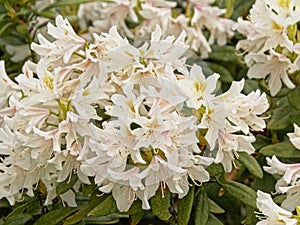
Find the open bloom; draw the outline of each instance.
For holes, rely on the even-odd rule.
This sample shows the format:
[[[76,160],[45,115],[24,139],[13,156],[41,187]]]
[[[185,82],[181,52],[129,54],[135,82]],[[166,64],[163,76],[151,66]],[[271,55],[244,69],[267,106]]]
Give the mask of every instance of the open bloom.
[[[258,225],[297,225],[297,220],[291,217],[294,215],[290,212],[280,207],[274,203],[272,199],[270,194],[262,192],[263,191],[258,191],[257,194],[258,195],[257,200],[257,205],[258,209],[262,212],[262,216],[259,212],[257,215],[258,217],[261,221],[256,224]]]

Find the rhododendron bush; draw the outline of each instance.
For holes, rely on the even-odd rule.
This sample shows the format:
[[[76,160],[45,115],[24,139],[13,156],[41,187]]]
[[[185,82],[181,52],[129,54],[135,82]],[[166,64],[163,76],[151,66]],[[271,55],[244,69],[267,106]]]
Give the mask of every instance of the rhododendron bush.
[[[169,1],[165,0],[50,0],[3,0],[0,6],[0,107],[0,224],[168,224],[189,225],[247,224],[251,225],[300,224],[300,101],[300,0],[230,0],[226,1],[208,0]]]

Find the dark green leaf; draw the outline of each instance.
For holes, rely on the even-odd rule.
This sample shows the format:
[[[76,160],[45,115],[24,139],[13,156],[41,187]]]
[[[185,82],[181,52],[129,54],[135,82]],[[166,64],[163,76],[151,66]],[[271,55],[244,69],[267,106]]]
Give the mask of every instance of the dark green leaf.
[[[261,178],[263,177],[263,173],[262,169],[257,161],[253,156],[248,154],[249,153],[243,152],[238,152],[239,156],[239,158],[238,160],[247,168],[250,173],[259,178]]]
[[[60,183],[58,183],[56,190],[57,195],[60,195],[66,192],[72,188],[77,181],[78,179],[77,175],[73,173],[71,176],[71,179],[68,179]]]
[[[295,113],[295,109],[292,107],[290,105],[287,99],[287,97],[283,97],[285,98],[281,98],[277,103],[276,107],[272,112],[271,118],[268,124],[267,128],[271,130],[281,130],[286,128],[290,125],[292,124],[290,120],[290,117]]]
[[[166,221],[171,218],[172,215],[170,214],[169,210],[170,206],[171,194],[169,190],[167,189],[162,190],[164,191],[163,194],[161,189],[158,189],[158,190],[154,196],[150,199],[151,208],[153,213],[160,219]]]
[[[31,199],[14,209],[11,213],[6,216],[6,218],[7,220],[11,218],[12,217],[16,216],[16,215],[24,213],[27,208],[31,206],[29,205],[35,204],[39,204],[37,198],[33,198]]]
[[[288,98],[290,105],[294,107],[294,108],[299,110],[300,108],[299,100],[300,98],[300,88],[299,86],[297,87],[291,91],[289,92],[288,97]]]
[[[206,170],[208,171],[211,177],[214,177],[220,174],[223,174],[224,172],[223,166],[220,164],[210,164],[212,165],[208,166]]]
[[[31,219],[31,215],[27,214],[16,214],[16,215],[9,217],[4,224],[5,225],[23,225],[28,221]]]
[[[93,209],[107,198],[110,196],[104,194],[98,197],[95,192],[95,194],[91,196],[90,201],[89,203],[77,212],[69,217],[64,221],[64,225],[67,225],[74,224],[80,221],[86,216],[87,216],[89,212],[93,210]]]
[[[217,218],[212,214],[210,212],[207,223],[205,224],[208,225],[223,225],[223,223]]]
[[[222,82],[229,83],[233,81],[234,79],[230,72],[224,67],[218,64],[209,62],[206,62],[211,70],[212,70],[220,75],[220,79]]]
[[[213,60],[227,62],[237,62],[237,58],[236,51],[235,47],[231,46],[221,46],[215,45],[213,46],[212,47],[212,51],[209,55],[209,58]]]
[[[61,208],[53,210],[46,214],[40,217],[34,224],[35,225],[46,225],[44,224],[51,225],[56,225],[63,221],[64,219],[77,210],[76,208],[64,207],[62,208]]]
[[[110,195],[93,209],[89,214],[88,212],[88,216],[105,216],[114,213],[118,212],[117,206],[115,201],[112,195]]]
[[[271,156],[276,155],[277,157],[286,158],[300,158],[300,151],[293,146],[290,142],[280,142],[280,143],[269,145],[263,148],[259,151],[260,153],[266,156]]]
[[[187,195],[178,201],[178,208],[177,219],[178,225],[188,225],[188,222],[189,224],[192,209],[194,200],[194,186],[195,185],[191,186]]]
[[[142,205],[140,200],[136,200],[132,205],[128,211],[127,214],[130,215],[130,225],[137,225],[143,217],[145,213],[143,209],[142,210]]]
[[[46,8],[44,9],[47,10],[53,8],[65,6],[70,6],[71,4],[71,6],[80,4],[95,1],[93,0],[59,0],[54,3],[50,5]]]
[[[239,200],[245,204],[253,208],[256,208],[256,192],[251,188],[241,183],[240,183],[233,181],[229,181],[224,183],[220,182],[220,184],[228,194]]]
[[[225,212],[224,209],[222,209],[219,205],[209,198],[208,199],[209,207],[209,211],[212,213],[221,214]]]
[[[207,194],[203,187],[202,187],[200,192],[198,196],[196,198],[195,215],[195,225],[206,225],[207,221],[208,221],[209,213],[209,206]]]

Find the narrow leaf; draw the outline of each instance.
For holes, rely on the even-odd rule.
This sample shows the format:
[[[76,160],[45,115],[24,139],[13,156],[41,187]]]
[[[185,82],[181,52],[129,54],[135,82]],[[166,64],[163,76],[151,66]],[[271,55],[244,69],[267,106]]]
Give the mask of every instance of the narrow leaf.
[[[245,204],[253,208],[256,208],[256,192],[251,188],[241,183],[240,183],[233,181],[229,181],[225,183],[220,182],[220,184],[224,189],[227,193],[231,195]]]
[[[183,198],[178,200],[178,210],[177,219],[178,225],[188,225],[189,223],[193,205],[194,199],[194,186],[195,185],[191,186],[189,191],[187,195]]]
[[[249,153],[243,152],[238,152],[239,156],[239,158],[238,160],[247,168],[250,173],[259,178],[261,178],[263,177],[263,173],[262,169],[257,161],[253,156],[248,154]]]
[[[196,198],[195,215],[195,225],[206,225],[207,221],[208,221],[209,213],[209,206],[207,194],[203,187],[202,187],[200,192],[198,196]]]
[[[234,79],[230,72],[224,67],[220,65],[215,63],[207,62],[208,65],[210,69],[219,74],[220,74],[220,80],[226,83],[229,83],[233,81]]]
[[[268,129],[273,130],[281,130],[286,128],[290,125],[292,124],[290,120],[290,117],[294,114],[296,110],[289,104],[287,97],[283,97],[277,102],[277,106],[276,107],[272,112],[271,118],[267,126]]]
[[[223,225],[223,223],[217,218],[212,214],[210,212],[208,220],[206,224],[207,225]]]
[[[208,171],[211,177],[214,177],[220,174],[223,174],[224,172],[223,166],[220,164],[210,164],[212,165],[208,166],[206,170]]]
[[[93,0],[59,0],[54,3],[45,8],[45,10],[51,9],[52,8],[65,6],[72,5],[76,5],[80,4],[95,1]]]
[[[290,142],[282,142],[280,143],[269,145],[263,148],[259,151],[260,153],[266,156],[271,156],[276,155],[277,157],[286,158],[300,158],[300,151],[293,146]]]
[[[111,195],[108,197],[94,208],[89,214],[88,212],[88,216],[105,216],[114,213],[118,212],[117,206],[115,201],[112,195]]]
[[[71,179],[68,179],[60,183],[58,183],[56,190],[57,195],[60,195],[66,192],[73,187],[75,183],[76,183],[78,179],[77,175],[73,173],[71,176]]]
[[[63,207],[65,208],[62,208],[56,209],[40,217],[34,224],[35,225],[46,225],[44,224],[51,225],[56,225],[60,223],[68,216],[78,210],[77,208]]]
[[[8,218],[4,224],[5,225],[23,225],[28,221],[31,219],[31,215],[27,214],[19,214],[12,216]]]
[[[221,214],[225,212],[226,211],[219,206],[219,205],[209,198],[208,199],[209,207],[209,211],[212,213]]]
[[[172,215],[171,215],[169,211],[170,205],[171,192],[167,189],[162,190],[164,191],[163,194],[161,189],[159,189],[156,193],[150,200],[151,208],[153,213],[160,219],[166,221],[171,218]]]
[[[89,215],[87,214],[93,210],[93,209],[107,198],[108,198],[109,195],[102,195],[98,197],[97,196],[96,194],[95,194],[91,196],[91,200],[90,201],[85,207],[81,209],[77,212],[69,217],[64,221],[64,225],[67,225],[74,224],[80,221],[86,216]]]
[[[300,96],[300,88],[299,86],[297,87],[291,91],[289,92],[288,97],[288,98],[290,105],[299,110],[300,108],[299,100]]]
[[[137,225],[143,217],[145,213],[143,209],[142,210],[142,205],[141,201],[137,200],[132,204],[132,205],[128,211],[127,214],[130,215],[130,225]]]

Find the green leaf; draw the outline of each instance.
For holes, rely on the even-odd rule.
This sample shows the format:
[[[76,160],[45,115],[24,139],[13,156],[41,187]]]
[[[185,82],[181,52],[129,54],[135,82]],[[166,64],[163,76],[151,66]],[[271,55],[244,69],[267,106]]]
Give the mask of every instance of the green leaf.
[[[211,177],[215,177],[216,176],[224,173],[224,170],[222,165],[220,164],[210,164],[212,165],[208,166],[206,170],[208,171]]]
[[[219,206],[219,205],[209,198],[208,199],[209,207],[209,211],[212,213],[221,214],[225,212],[226,211]]]
[[[233,181],[229,181],[225,183],[220,182],[220,184],[228,194],[239,200],[245,204],[253,208],[256,208],[256,192],[251,188],[241,183]]]
[[[4,224],[5,225],[23,225],[28,221],[31,219],[31,215],[27,214],[16,214],[16,215],[9,217]]]
[[[271,156],[276,155],[277,157],[284,158],[300,158],[300,150],[296,149],[290,142],[282,142],[270,145],[269,145],[263,148],[259,151],[260,153],[266,156]]]
[[[209,55],[209,58],[213,60],[227,62],[235,62],[239,61],[237,59],[236,51],[235,47],[231,46],[223,46],[213,45],[212,47],[212,51]]]
[[[88,212],[88,216],[105,216],[114,213],[118,212],[117,206],[115,201],[112,195],[110,195],[103,201],[99,204],[89,213]]]
[[[78,210],[77,208],[76,208],[65,207],[61,208],[53,210],[46,214],[40,217],[34,224],[35,225],[46,225],[44,224],[51,225],[56,225],[60,223],[67,217],[71,214]]]
[[[201,187],[201,190],[199,194],[196,198],[195,215],[195,225],[206,225],[209,215],[209,206],[207,194],[203,187]]]
[[[223,223],[217,218],[212,214],[210,212],[207,223],[205,224],[208,225],[223,225]]]
[[[262,178],[263,176],[263,172],[261,167],[257,161],[253,156],[248,154],[249,153],[243,152],[238,152],[239,156],[238,160],[247,168],[250,173],[259,178]]]
[[[284,97],[279,100],[276,107],[272,112],[271,118],[267,126],[268,129],[273,130],[282,130],[286,128],[290,125],[292,124],[290,117],[294,115],[296,113],[294,108],[290,106],[287,97]]]
[[[299,100],[300,98],[300,88],[298,85],[297,87],[289,92],[288,97],[288,98],[290,105],[294,107],[294,108],[299,110],[300,108]]]
[[[11,213],[6,216],[7,221],[8,220],[12,217],[17,216],[15,215],[21,214],[25,212],[25,210],[31,206],[29,205],[35,204],[39,204],[37,198],[32,198],[23,204],[14,209]]]
[[[248,213],[246,218],[241,222],[241,224],[246,225],[250,225],[257,224],[258,220],[253,210],[252,212],[250,212]]]
[[[53,8],[65,6],[76,5],[84,3],[86,3],[94,1],[95,0],[59,0],[45,8],[45,10],[47,10]]]
[[[224,67],[218,64],[209,62],[206,62],[211,70],[219,74],[220,74],[220,79],[222,82],[229,83],[233,81],[234,79],[231,73]]]
[[[72,173],[71,178],[72,179],[68,179],[60,183],[58,183],[56,190],[56,192],[58,196],[66,192],[72,188],[76,182],[77,182],[78,178],[76,174]]]
[[[153,213],[160,219],[166,221],[170,219],[172,215],[170,214],[169,210],[170,206],[171,194],[169,190],[167,188],[163,190],[164,192],[162,193],[162,190],[159,188],[155,195],[150,199],[151,208]]]
[[[193,205],[194,199],[194,187],[196,185],[194,185],[192,186],[191,186],[187,195],[178,201],[178,208],[177,219],[178,225],[188,225],[189,223]]]
[[[89,215],[87,214],[93,210],[93,209],[107,198],[110,196],[105,194],[104,194],[98,197],[96,193],[93,193],[95,194],[91,196],[90,201],[89,203],[77,212],[69,217],[64,221],[64,225],[67,225],[74,224],[80,221],[86,216]]]
[[[140,200],[136,200],[131,206],[127,213],[129,216],[130,214],[130,225],[137,225],[143,217],[145,213],[145,212],[142,208],[142,204]]]

